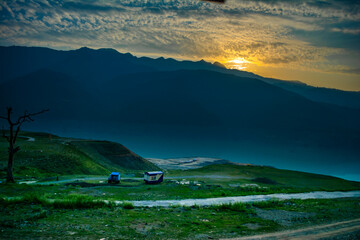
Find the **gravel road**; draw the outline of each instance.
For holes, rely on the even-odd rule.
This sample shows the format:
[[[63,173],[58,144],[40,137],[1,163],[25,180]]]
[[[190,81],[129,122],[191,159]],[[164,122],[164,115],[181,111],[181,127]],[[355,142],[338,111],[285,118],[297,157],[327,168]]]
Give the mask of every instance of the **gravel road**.
[[[335,198],[356,197],[360,197],[360,191],[336,192],[327,192],[318,191],[314,192],[302,193],[280,194],[256,195],[244,196],[215,198],[195,199],[171,200],[144,201],[131,201],[135,206],[150,207],[168,207],[172,205],[193,206],[193,205],[204,206],[224,204],[230,203],[241,202],[245,203],[250,202],[254,202],[265,201],[275,199],[281,200],[294,199],[331,199]],[[122,201],[117,201],[120,203]]]

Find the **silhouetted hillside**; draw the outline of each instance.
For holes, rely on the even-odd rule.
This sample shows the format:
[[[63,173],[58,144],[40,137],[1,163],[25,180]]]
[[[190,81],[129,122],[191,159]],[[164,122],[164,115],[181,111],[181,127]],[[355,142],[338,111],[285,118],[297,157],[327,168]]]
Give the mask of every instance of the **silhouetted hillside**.
[[[359,112],[327,104],[316,103],[291,92],[286,91],[257,79],[243,78],[211,71],[199,70],[182,70],[178,71],[147,73],[122,76],[107,83],[104,89],[109,102],[113,100],[116,105],[114,112],[119,111],[119,121],[139,122],[174,123],[182,124],[221,125],[238,129],[248,128],[273,129],[277,131],[284,129],[296,129],[300,130],[309,129],[347,128],[351,126],[355,129],[359,129],[356,123],[359,118]]]
[[[6,106],[12,106],[17,113],[22,113],[26,110],[33,110],[35,111],[48,108],[52,111],[47,114],[46,118],[66,119],[80,119],[91,109],[88,105],[89,100],[92,101],[92,96],[85,90],[84,86],[80,85],[75,79],[64,74],[45,69],[43,70],[39,70],[24,76],[13,79],[2,84],[0,88],[0,99],[2,111],[4,111]]]
[[[313,88],[300,83],[286,82],[274,79],[265,79],[250,73],[225,69],[220,66],[204,62],[177,61],[172,59],[162,59],[138,58],[128,54],[122,54],[110,49],[95,50],[84,48],[73,51],[56,51],[42,48],[0,47],[1,56],[3,75],[6,81],[0,85],[0,112],[5,113],[5,106],[13,106],[14,110],[21,113],[25,110],[34,111],[49,107],[51,111],[38,117],[30,127],[37,130],[54,132],[63,135],[112,140],[122,142],[126,139],[136,151],[148,157],[175,157],[191,155],[222,157],[232,161],[257,162],[264,164],[288,164],[302,170],[311,163],[318,169],[341,169],[345,165],[358,166],[358,157],[360,153],[360,110],[338,106],[343,105],[349,106],[358,94],[335,90]],[[34,56],[34,65],[30,59]],[[331,98],[334,94],[340,98]],[[5,58],[12,58],[7,63]],[[10,78],[15,75],[21,75],[15,78]],[[18,64],[14,59],[19,58]]]
[[[60,72],[74,78],[86,86],[90,90],[96,92],[99,86],[98,82],[105,82],[121,75],[132,73],[160,71],[171,71],[184,69],[193,70],[208,70],[231,74],[242,77],[256,78],[284,89],[296,93],[314,101],[334,104],[347,107],[360,109],[360,92],[350,92],[324,88],[318,88],[309,86],[305,84],[299,84],[292,81],[283,81],[274,79],[264,78],[255,74],[243,71],[225,69],[223,65],[216,63],[213,64],[203,61],[194,62],[190,61],[179,61],[172,59],[165,59],[161,57],[157,59],[145,57],[138,58],[128,53],[124,54],[112,49],[103,49],[95,50],[84,47],[77,50],[69,51],[58,51],[46,48],[36,47],[0,47],[0,84],[8,80],[18,77],[43,69],[50,69],[56,72]]]

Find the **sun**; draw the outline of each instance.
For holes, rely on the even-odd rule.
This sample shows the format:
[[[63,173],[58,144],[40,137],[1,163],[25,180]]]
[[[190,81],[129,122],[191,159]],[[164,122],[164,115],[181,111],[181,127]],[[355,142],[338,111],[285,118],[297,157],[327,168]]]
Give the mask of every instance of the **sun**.
[[[252,63],[247,60],[243,58],[237,58],[227,62],[226,65],[228,68],[232,69],[236,69],[241,70],[246,69],[247,65],[247,64]]]

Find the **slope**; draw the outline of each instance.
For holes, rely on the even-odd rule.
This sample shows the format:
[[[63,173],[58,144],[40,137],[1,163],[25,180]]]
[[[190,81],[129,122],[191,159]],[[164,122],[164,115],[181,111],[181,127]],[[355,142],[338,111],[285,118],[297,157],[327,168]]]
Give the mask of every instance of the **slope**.
[[[360,96],[360,92],[351,92],[332,89],[312,87],[305,84],[301,84],[291,81],[285,81],[274,79],[265,78],[249,72],[227,69],[218,63],[211,64],[202,60],[197,62],[187,61],[178,61],[170,58],[166,59],[161,57],[157,59],[145,57],[138,58],[128,53],[126,54],[120,53],[113,49],[100,49],[96,50],[87,48],[69,51],[58,51],[47,48],[33,47],[22,47],[15,46],[11,47],[0,47],[0,84],[5,81],[31,73],[45,68],[66,74],[87,85],[88,89],[96,92],[99,82],[105,82],[113,78],[124,74],[155,71],[171,71],[185,69],[194,70],[198,69],[215,71],[238,76],[259,79],[266,82],[303,96],[313,101],[329,103],[352,108],[360,108],[359,102]]]
[[[67,52],[65,51],[59,51],[47,48],[37,47],[27,47],[13,46],[11,47],[0,47],[0,84],[14,78],[20,77],[45,68],[59,61],[63,60],[66,56]]]
[[[335,190],[358,190],[360,187],[360,182],[348,181],[340,178],[324,175],[282,169],[278,169],[273,167],[252,165],[224,164],[216,164],[210,165],[198,169],[182,170],[171,170],[168,175],[175,176],[184,176],[188,178],[195,175],[197,179],[208,176],[229,177],[222,180],[225,183],[234,183],[239,182],[253,184],[270,187],[281,187],[285,188],[290,187],[296,189],[304,189],[305,191],[320,190],[334,191]]]
[[[158,170],[160,169],[150,162],[131,151],[127,148],[120,144],[112,142],[106,141],[95,141],[85,140],[77,141],[75,140],[70,143],[78,149],[85,153],[97,162],[102,165],[108,169],[114,168],[124,170]]]
[[[75,118],[80,118],[89,109],[87,103],[92,97],[76,80],[67,75],[47,69],[42,69],[21,77],[10,80],[0,85],[0,105],[1,109],[5,109],[5,106],[12,106],[15,111],[22,113],[25,111],[37,111],[43,109],[50,109],[50,112],[46,116],[46,118],[64,119]]]
[[[299,82],[287,81],[283,81],[274,79],[262,78],[263,81],[267,82],[280,87],[286,90],[294,92],[309,99],[317,102],[321,102],[333,104],[337,105],[356,109],[360,109],[360,92],[350,91],[343,91],[335,89],[331,89],[320,87],[313,87]]]
[[[257,79],[237,77],[233,75],[204,70],[180,70],[167,72],[142,73],[122,76],[106,84],[103,89],[108,102],[114,101],[114,118],[120,121],[137,122],[147,123],[152,122],[169,124],[220,125],[237,129],[242,129],[246,128],[286,130],[290,129],[295,130],[350,128],[360,130],[356,123],[360,116],[360,111],[352,110],[331,105],[314,102],[298,95],[284,90],[278,87],[263,82]]]
[[[113,171],[119,171],[127,173],[136,172],[141,172],[147,170],[158,170],[159,168],[126,148],[123,145],[106,141],[93,141],[59,137],[54,135],[45,133],[22,132],[17,144],[21,145],[21,150],[16,154],[14,167],[15,176],[20,177],[31,177],[55,175],[85,174],[98,175],[106,175]],[[1,177],[5,177],[7,162],[7,143],[3,137],[0,141],[0,149]],[[29,137],[34,139],[31,141],[28,140]]]
[[[205,70],[185,70],[128,74],[106,82],[97,89],[97,94],[90,94],[85,90],[83,85],[67,75],[48,70],[31,74],[8,82],[0,86],[1,97],[17,108],[36,112],[42,106],[50,107],[50,112],[39,117],[31,126],[38,131],[51,131],[61,135],[107,139],[115,141],[126,141],[129,146],[137,148],[143,156],[164,158],[197,155],[223,158],[234,161],[257,162],[272,164],[289,168],[305,170],[305,166],[321,172],[329,173],[329,169],[358,169],[358,161],[360,142],[359,110],[352,109],[311,101],[299,95],[254,78],[243,78],[228,74]],[[84,132],[78,135],[79,129]]]

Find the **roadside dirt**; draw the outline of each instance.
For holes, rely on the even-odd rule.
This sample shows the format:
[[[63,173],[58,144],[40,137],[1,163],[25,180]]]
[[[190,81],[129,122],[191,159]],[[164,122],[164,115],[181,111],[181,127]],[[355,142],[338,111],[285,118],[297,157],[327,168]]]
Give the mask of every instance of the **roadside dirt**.
[[[326,192],[316,191],[318,192],[298,193],[291,193],[287,194],[281,193],[262,195],[250,195],[244,196],[226,197],[195,199],[168,200],[153,200],[135,201],[131,201],[135,206],[140,207],[168,207],[173,205],[190,206],[195,206],[193,205],[202,206],[217,205],[222,204],[226,204],[238,202],[243,202],[243,203],[264,201],[278,199],[278,200],[299,199],[329,199],[351,197],[360,197],[360,191],[336,192]],[[114,201],[120,203],[122,201]]]
[[[283,226],[291,226],[294,219],[302,219],[310,217],[316,215],[312,213],[298,212],[281,210],[273,209],[269,210],[265,210],[257,208],[255,211],[256,211],[257,216],[258,216],[263,219],[270,220],[272,220]]]
[[[166,176],[166,179],[187,179],[191,178],[214,179],[252,179],[248,177],[239,176],[235,176],[219,175],[213,175],[209,174],[211,175],[195,175],[177,176]]]
[[[360,239],[360,218],[356,219],[328,224],[321,225],[310,227],[293,230],[264,234],[244,237],[227,239],[222,240],[249,240],[262,239],[260,240],[277,239],[297,240],[306,239],[308,240],[319,239],[333,240],[338,239]]]

